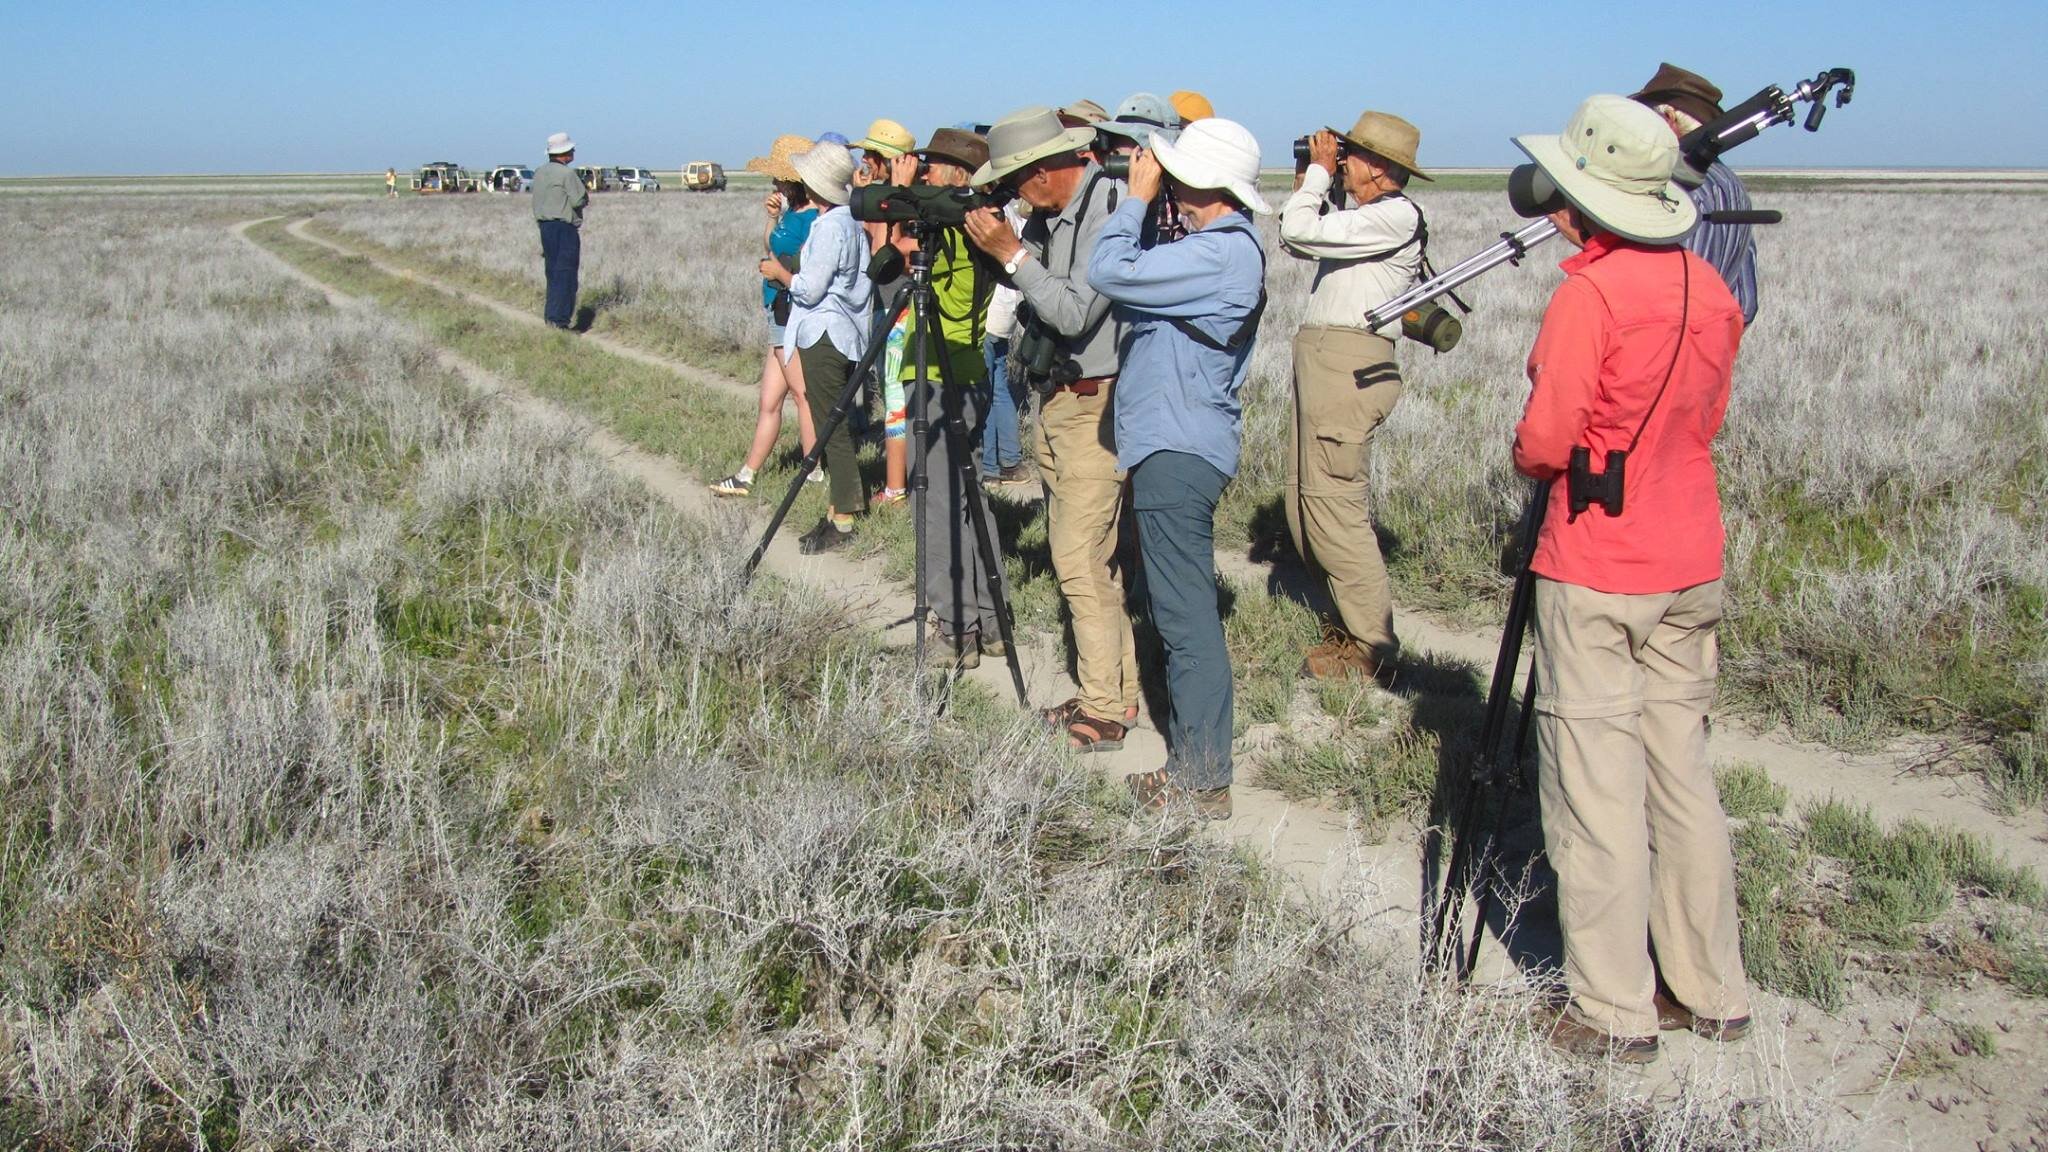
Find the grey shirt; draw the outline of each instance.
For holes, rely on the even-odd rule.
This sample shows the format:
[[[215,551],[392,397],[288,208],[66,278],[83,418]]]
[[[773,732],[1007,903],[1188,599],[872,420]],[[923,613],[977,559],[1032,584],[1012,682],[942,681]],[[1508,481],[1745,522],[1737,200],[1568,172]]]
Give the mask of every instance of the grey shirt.
[[[589,197],[589,192],[571,166],[551,159],[537,169],[533,180],[532,197],[534,216],[537,221],[565,221],[579,226]]]
[[[1096,244],[1113,210],[1112,200],[1120,203],[1129,197],[1123,183],[1100,175],[1100,168],[1091,162],[1083,173],[1079,187],[1065,209],[1049,219],[1033,216],[1022,235],[1034,258],[1021,261],[1013,279],[1024,303],[1038,319],[1062,338],[1062,346],[1077,361],[1082,378],[1110,376],[1118,373],[1121,326],[1111,315],[1111,302],[1088,283],[1088,272]]]

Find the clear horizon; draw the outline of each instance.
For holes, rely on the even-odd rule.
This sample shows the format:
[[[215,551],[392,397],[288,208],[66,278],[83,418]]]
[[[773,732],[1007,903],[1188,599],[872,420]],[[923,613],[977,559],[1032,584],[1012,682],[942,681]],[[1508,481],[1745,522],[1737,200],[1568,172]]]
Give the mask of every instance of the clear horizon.
[[[1852,105],[1831,111],[1820,133],[1778,128],[1741,150],[1743,168],[2034,169],[2048,167],[2048,83],[2038,62],[2048,55],[2048,6],[1991,1],[1877,12],[1842,0],[1730,7],[1674,33],[1670,11],[1618,11],[1576,0],[1540,10],[1486,3],[1456,14],[1404,6],[1350,21],[1321,6],[1243,12],[1208,0],[1114,7],[1048,0],[1028,22],[1012,9],[982,15],[922,0],[885,9],[613,4],[597,20],[534,5],[452,1],[431,8],[379,0],[348,7],[208,1],[161,6],[85,1],[0,15],[0,28],[21,51],[0,84],[0,107],[17,131],[0,176],[351,173],[450,158],[472,167],[536,159],[548,132],[569,130],[592,160],[669,169],[699,157],[737,166],[781,132],[861,134],[870,119],[889,115],[924,139],[934,127],[1087,96],[1111,108],[1132,90],[1197,89],[1260,137],[1267,166],[1280,167],[1293,136],[1372,107],[1405,115],[1422,129],[1424,167],[1501,168],[1518,161],[1510,135],[1557,130],[1585,94],[1633,91],[1666,59],[1709,76],[1735,104],[1767,84],[1789,85],[1834,65],[1855,68],[1860,82]],[[1329,44],[1347,31],[1362,44],[1306,62],[1302,44]]]

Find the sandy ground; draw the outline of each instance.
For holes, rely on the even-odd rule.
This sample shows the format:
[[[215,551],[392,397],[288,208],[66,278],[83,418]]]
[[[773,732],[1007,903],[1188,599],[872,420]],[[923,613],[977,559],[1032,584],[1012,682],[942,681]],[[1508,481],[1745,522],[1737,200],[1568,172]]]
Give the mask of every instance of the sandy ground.
[[[1961,987],[1922,988],[1903,975],[1885,987],[1859,982],[1849,1006],[1833,1017],[1799,1001],[1762,994],[1757,1032],[1740,1046],[1725,1047],[1681,1033],[1666,1033],[1663,1059],[1645,1071],[1614,1070],[1614,1090],[1669,1094],[1681,1085],[1753,1091],[1788,1082],[1819,1091],[1838,1105],[1862,1148],[2048,1149],[2048,1003],[2018,997],[1989,979]],[[1903,744],[1875,754],[1850,755],[1722,720],[1715,727],[1711,751],[1717,762],[1754,761],[1799,799],[1838,795],[1869,803],[1887,820],[1915,816],[1983,834],[2011,856],[2048,876],[2048,830],[2038,813],[2017,820],[1990,812],[1974,776],[1943,774],[1932,746]],[[1368,844],[1355,820],[1332,808],[1294,803],[1275,792],[1240,782],[1233,790],[1235,814],[1217,833],[1263,852],[1313,900],[1366,900],[1368,928],[1418,939],[1422,881],[1420,829],[1408,828]],[[735,516],[706,491],[703,480],[459,357],[443,352],[442,360],[473,387],[542,420],[580,427],[591,450],[674,506],[700,515]],[[911,591],[884,578],[881,561],[798,554],[794,529],[777,536],[764,562],[773,572],[831,594],[892,643],[911,644]],[[1900,1062],[1915,1038],[1947,1037],[1940,1020],[1969,1020],[1992,1030],[2000,1051],[1993,1059],[1959,1059],[1953,1069],[1902,1077]],[[1498,636],[1452,630],[1423,617],[1404,615],[1398,625],[1406,647],[1492,667]],[[1032,701],[1043,705],[1073,695],[1055,637],[1021,636],[1020,660]],[[1145,716],[1119,752],[1095,754],[1091,763],[1111,777],[1156,768],[1165,758],[1164,740]],[[751,400],[751,386],[593,334],[580,337],[606,351]],[[291,233],[307,242],[365,258],[385,273],[423,283],[522,323],[541,324],[540,317],[383,262],[294,226]],[[1235,554],[1218,554],[1219,571],[1249,585],[1284,585],[1290,574]],[[998,699],[1015,700],[1006,666],[990,658],[969,675]],[[1515,969],[1491,937],[1480,964],[1480,979],[1510,978]],[[368,307],[280,260],[278,266],[340,307]]]

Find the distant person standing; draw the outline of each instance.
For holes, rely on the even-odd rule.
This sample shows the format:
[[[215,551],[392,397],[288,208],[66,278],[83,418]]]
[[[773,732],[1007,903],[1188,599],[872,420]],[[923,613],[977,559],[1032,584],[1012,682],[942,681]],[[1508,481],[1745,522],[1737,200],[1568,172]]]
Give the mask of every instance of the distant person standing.
[[[552,327],[569,331],[574,319],[580,261],[580,225],[590,192],[573,170],[575,144],[566,133],[556,133],[547,138],[548,161],[536,172],[533,183],[533,211],[539,227],[546,280],[545,321]]]
[[[1740,305],[1745,326],[1753,322],[1759,307],[1755,240],[1749,224],[1723,224],[1703,220],[1686,240],[1685,246],[1715,267]],[[1680,139],[1723,115],[1721,90],[1703,77],[1666,62],[1632,99],[1656,111]],[[1753,203],[1739,177],[1721,161],[1715,161],[1703,172],[1696,170],[1682,157],[1672,176],[1702,213],[1749,210]]]
[[[396,183],[397,183],[395,168],[387,168],[385,179],[386,192],[387,198],[397,198],[397,193]]]

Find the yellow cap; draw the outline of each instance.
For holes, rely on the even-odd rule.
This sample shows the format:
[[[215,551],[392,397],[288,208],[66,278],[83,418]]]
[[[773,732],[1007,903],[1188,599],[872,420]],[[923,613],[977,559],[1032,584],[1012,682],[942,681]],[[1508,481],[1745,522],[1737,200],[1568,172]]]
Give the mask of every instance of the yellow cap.
[[[1212,118],[1216,115],[1214,108],[1208,99],[1198,92],[1186,90],[1174,91],[1169,98],[1169,102],[1179,114],[1184,122],[1192,122],[1199,119]]]
[[[899,157],[916,149],[915,137],[901,124],[889,119],[878,119],[871,124],[865,137],[855,143],[855,147],[890,158]]]

